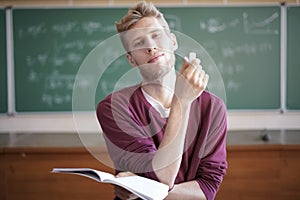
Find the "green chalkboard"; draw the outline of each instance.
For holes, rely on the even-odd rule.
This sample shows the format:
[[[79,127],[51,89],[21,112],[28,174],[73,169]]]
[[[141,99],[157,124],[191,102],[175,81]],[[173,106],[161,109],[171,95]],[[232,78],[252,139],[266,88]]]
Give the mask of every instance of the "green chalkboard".
[[[114,22],[118,20],[121,16],[125,14],[126,10],[121,8],[115,9],[110,9],[106,8],[100,9],[71,9],[13,9],[14,40],[15,74],[16,112],[63,111],[70,111],[72,108],[72,95],[73,85],[76,75],[81,63],[91,50],[98,44],[115,33]],[[93,79],[94,74],[89,74],[81,80],[82,87],[89,87],[89,80]],[[103,81],[110,83],[115,81],[109,77]],[[100,94],[102,98],[105,94]]]
[[[161,8],[172,30],[189,36],[203,46],[211,57],[222,76],[226,92],[228,109],[280,109],[280,6],[260,7],[178,7],[174,8],[168,7]],[[16,91],[16,108],[17,112],[38,111],[70,111],[72,107],[72,97],[73,83],[81,63],[96,45],[107,40],[115,35],[114,22],[119,20],[126,12],[127,8],[118,8],[74,9],[14,9],[13,12]],[[117,54],[112,61],[103,61],[103,67],[109,62],[109,67],[105,68],[100,79],[94,101],[97,103],[114,89],[116,81],[122,86],[127,84],[119,81],[131,68],[127,62],[124,55],[120,55],[118,49],[106,48],[113,54]],[[80,78],[78,86],[88,88],[92,80],[99,78],[96,73],[90,73]],[[186,49],[186,54],[194,48]],[[178,41],[179,45],[186,41]],[[214,86],[211,81],[209,88]]]
[[[179,31],[183,32],[196,40],[205,48],[212,58],[220,71],[222,75],[226,92],[228,109],[280,109],[280,6],[272,7],[218,7],[184,8],[169,8],[164,10],[170,18],[173,18],[173,22]]]
[[[287,97],[286,101],[287,105],[286,104],[287,109],[291,109],[292,110],[296,109],[300,109],[300,88],[299,90],[300,81],[299,77],[300,71],[300,28],[300,6],[295,7],[287,7]]]
[[[4,9],[0,9],[0,113],[6,113],[7,111],[7,76],[6,57],[6,22],[5,11]]]

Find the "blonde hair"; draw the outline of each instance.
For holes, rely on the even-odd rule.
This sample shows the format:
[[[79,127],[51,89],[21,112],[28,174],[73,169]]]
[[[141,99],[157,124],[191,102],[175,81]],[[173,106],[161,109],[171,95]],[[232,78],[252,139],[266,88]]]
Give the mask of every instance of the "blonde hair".
[[[127,14],[118,22],[116,24],[116,28],[118,32],[119,33],[130,30],[131,27],[140,20],[144,17],[156,17],[162,26],[162,27],[169,30],[169,28],[168,24],[164,18],[163,14],[150,2],[150,3],[144,2],[146,1],[141,1],[141,2],[137,4],[128,10]]]

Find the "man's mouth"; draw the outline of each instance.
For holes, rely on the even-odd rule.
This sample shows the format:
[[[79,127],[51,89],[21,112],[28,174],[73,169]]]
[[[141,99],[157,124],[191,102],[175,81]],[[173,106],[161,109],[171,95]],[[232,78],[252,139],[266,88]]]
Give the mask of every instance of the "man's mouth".
[[[155,56],[149,59],[147,63],[153,63],[160,59],[160,58],[164,56],[164,53],[162,53],[160,54]]]

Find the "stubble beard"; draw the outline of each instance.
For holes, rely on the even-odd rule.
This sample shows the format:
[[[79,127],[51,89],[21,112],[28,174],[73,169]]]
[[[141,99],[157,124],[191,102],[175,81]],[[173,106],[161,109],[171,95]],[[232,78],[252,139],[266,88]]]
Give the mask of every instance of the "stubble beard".
[[[173,78],[173,74],[176,74],[175,69],[175,55],[172,55],[172,57],[169,62],[163,65],[158,63],[159,64],[146,64],[139,66],[139,70],[141,75],[143,78],[143,82],[146,83],[151,83],[162,84],[168,79],[171,77]]]

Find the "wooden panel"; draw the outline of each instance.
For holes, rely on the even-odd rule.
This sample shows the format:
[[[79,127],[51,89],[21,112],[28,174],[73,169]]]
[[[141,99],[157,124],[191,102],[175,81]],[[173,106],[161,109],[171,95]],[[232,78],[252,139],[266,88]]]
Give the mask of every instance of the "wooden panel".
[[[233,180],[238,177],[248,179],[259,178],[263,179],[268,178],[279,178],[279,151],[268,151],[264,152],[260,151],[255,151],[251,152],[247,151],[246,152],[240,151],[242,152],[228,152],[228,158],[229,166],[228,173]]]
[[[5,199],[6,184],[5,175],[5,171],[4,162],[5,162],[4,158],[4,154],[0,151],[0,189],[1,187],[0,195],[0,199]]]
[[[234,151],[228,152],[228,162],[229,166],[228,170],[216,199],[234,199],[238,200],[255,199],[259,200],[260,199],[278,199],[280,181],[279,152],[274,150],[266,151],[255,150],[247,151],[239,150],[241,151]]]
[[[114,173],[113,170],[100,162],[92,156],[83,148],[27,148],[6,148],[0,155],[0,186],[1,190],[0,195],[0,199],[10,200],[25,199],[43,199],[47,200],[58,199],[113,199],[113,187],[108,184],[102,184],[86,178],[72,175],[58,174],[52,174],[48,172],[54,167],[89,167]],[[298,191],[300,186],[300,145],[291,146],[279,145],[256,145],[258,146],[228,147],[228,159],[229,167],[226,175],[217,195],[216,200],[278,200],[296,200],[300,199],[300,192]],[[97,152],[101,157],[109,160],[107,152],[99,149]]]
[[[281,161],[280,165],[281,169],[281,189],[284,197],[289,200],[294,199],[300,199],[300,190],[299,192],[300,184],[300,151],[292,150],[286,150],[282,152],[281,153]]]
[[[113,170],[99,162],[86,152],[78,152],[74,154],[70,152],[50,153],[21,152],[19,153],[12,153],[6,156],[7,164],[5,164],[5,169],[7,173],[7,199],[11,200],[26,199],[34,200],[35,199],[79,199],[112,199],[113,195],[112,185],[99,183],[87,178],[72,175],[52,174],[50,172],[53,167],[88,167],[110,172],[113,172]]]

